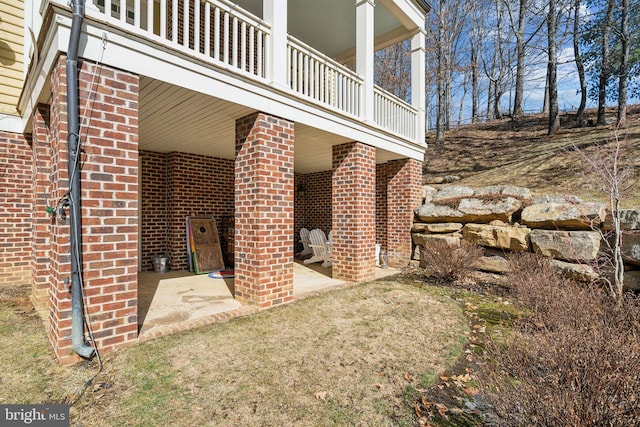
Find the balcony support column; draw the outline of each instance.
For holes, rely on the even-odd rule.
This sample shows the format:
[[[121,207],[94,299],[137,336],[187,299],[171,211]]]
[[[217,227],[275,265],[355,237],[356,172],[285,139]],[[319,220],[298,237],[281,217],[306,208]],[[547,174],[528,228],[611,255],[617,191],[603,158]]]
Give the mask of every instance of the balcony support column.
[[[425,119],[426,115],[425,84],[426,55],[425,38],[425,30],[421,29],[411,37],[411,100],[412,106],[418,110],[418,118],[416,124],[416,139],[420,142],[424,141],[426,123]]]
[[[366,122],[374,122],[374,0],[358,0],[356,3],[356,73],[363,78],[362,91],[360,95],[360,117]]]
[[[271,33],[267,43],[267,79],[271,81],[272,85],[281,88],[288,88],[287,81],[287,68],[288,64],[287,55],[287,15],[288,9],[287,0],[263,0],[263,12],[264,20],[271,25]]]

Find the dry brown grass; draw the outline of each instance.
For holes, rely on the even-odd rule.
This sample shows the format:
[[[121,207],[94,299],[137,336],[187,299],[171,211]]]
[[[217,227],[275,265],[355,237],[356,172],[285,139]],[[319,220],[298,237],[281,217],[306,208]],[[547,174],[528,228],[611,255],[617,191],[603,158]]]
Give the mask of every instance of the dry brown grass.
[[[606,195],[598,189],[598,183],[589,178],[591,173],[572,147],[577,146],[583,148],[587,154],[599,148],[595,145],[612,143],[614,134],[612,126],[600,127],[566,127],[553,136],[546,136],[546,117],[539,115],[525,118],[522,122],[513,122],[509,119],[463,127],[447,133],[443,145],[430,144],[424,165],[424,175],[426,180],[436,176],[455,175],[462,177],[454,184],[475,187],[506,184],[527,187],[536,195],[551,194],[575,194],[589,200],[605,200]],[[640,167],[640,106],[629,109],[629,126],[620,132],[621,139],[625,139],[631,148],[624,161],[636,168]],[[631,182],[633,188],[626,196],[624,203],[626,207],[640,207],[640,173],[636,173]]]
[[[71,410],[72,424],[80,426],[145,425],[206,425],[227,426],[250,425],[270,426],[381,425],[416,425],[411,403],[416,395],[415,388],[424,387],[458,357],[466,340],[464,316],[455,302],[426,288],[385,280],[332,292],[259,314],[124,348],[106,355],[104,370]],[[1,377],[0,392],[3,402],[41,403],[46,400],[63,401],[95,371],[95,365],[58,368],[48,354],[48,344],[36,316],[18,312],[3,299],[0,303],[0,338],[5,345],[0,351],[3,370],[12,372]],[[38,348],[33,358],[25,357],[24,348]],[[23,298],[29,293],[26,287],[22,292]]]
[[[488,362],[483,372],[486,396],[504,426],[602,426],[628,426],[640,424],[640,409],[638,405],[638,390],[640,383],[640,298],[627,294],[619,304],[602,289],[573,282],[557,275],[546,261],[529,254],[517,257],[514,271],[509,277],[517,298],[528,310],[528,316],[521,321],[514,333],[488,346]]]

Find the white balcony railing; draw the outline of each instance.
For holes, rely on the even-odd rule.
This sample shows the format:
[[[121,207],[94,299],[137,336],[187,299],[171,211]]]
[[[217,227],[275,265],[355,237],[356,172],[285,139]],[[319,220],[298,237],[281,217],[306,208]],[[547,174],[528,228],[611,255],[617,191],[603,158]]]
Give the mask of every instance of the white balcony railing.
[[[410,139],[416,139],[417,127],[417,121],[419,117],[418,111],[415,108],[386,91],[378,87],[374,87],[374,120],[377,125],[392,132]]]
[[[268,66],[271,60],[268,47],[272,29],[269,24],[227,0],[92,0],[95,8],[87,8],[87,15],[157,42],[205,61],[266,83]],[[287,46],[287,81],[291,90],[299,96],[357,119],[363,119],[363,79],[351,70],[289,35]],[[417,136],[419,114],[415,108],[382,89],[374,87],[374,121],[377,126],[402,137],[415,140]]]
[[[360,115],[362,79],[354,72],[293,38],[289,36],[287,57],[289,62],[287,69],[288,74],[287,79],[292,90],[300,94],[311,98],[323,104],[334,108],[350,115],[356,116]]]
[[[119,26],[133,28],[135,32],[160,41],[173,47],[195,55],[206,61],[233,68],[237,72],[246,73],[254,77],[265,78],[265,68],[267,39],[270,34],[270,28],[268,24],[226,0],[92,0],[101,13],[102,19]]]

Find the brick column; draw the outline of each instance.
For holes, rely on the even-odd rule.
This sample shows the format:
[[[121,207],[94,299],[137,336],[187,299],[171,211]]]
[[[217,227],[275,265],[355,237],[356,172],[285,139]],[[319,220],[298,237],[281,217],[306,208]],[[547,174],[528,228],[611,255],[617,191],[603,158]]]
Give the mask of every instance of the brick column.
[[[332,222],[333,238],[332,247],[333,269],[333,278],[356,282],[374,279],[376,230],[375,223],[376,177],[375,148],[358,142],[333,146],[332,209]]]
[[[387,238],[386,245],[390,267],[405,267],[410,261],[412,247],[411,236],[411,230],[414,215],[413,210],[419,203],[421,183],[421,162],[413,159],[401,159],[388,162],[386,170],[387,176]]]
[[[83,271],[85,299],[85,306],[98,348],[103,352],[137,340],[138,190],[138,76],[84,61],[80,70],[80,140],[82,144],[81,196]],[[58,217],[52,228],[51,246],[50,339],[55,353],[61,365],[78,360],[71,346],[71,302],[69,288],[65,282],[70,273],[68,221]],[[51,74],[51,136],[52,200],[59,200],[68,191],[67,160],[67,131],[65,58],[61,57]]]
[[[235,294],[238,299],[264,308],[293,301],[293,243],[294,223],[293,122],[260,113],[254,113],[236,121],[235,202]]]
[[[41,104],[36,107],[34,114],[32,133],[33,171],[32,248],[32,292],[31,299],[37,311],[46,311],[49,294],[50,278],[50,251],[51,215],[46,211],[51,193],[51,170],[50,166],[51,160],[49,126],[49,106]]]

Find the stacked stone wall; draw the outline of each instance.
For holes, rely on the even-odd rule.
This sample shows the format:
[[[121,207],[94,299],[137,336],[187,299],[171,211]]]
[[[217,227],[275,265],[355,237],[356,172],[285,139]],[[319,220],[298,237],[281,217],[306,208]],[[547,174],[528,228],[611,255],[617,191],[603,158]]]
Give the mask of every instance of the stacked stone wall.
[[[601,261],[608,256],[612,226],[612,218],[604,203],[586,202],[575,196],[567,195],[532,196],[530,189],[513,186],[493,186],[474,189],[461,186],[451,186],[438,189],[428,186],[423,186],[423,204],[414,211],[415,215],[412,231],[412,240],[414,248],[413,259],[419,261],[421,248],[426,247],[435,239],[446,240],[451,246],[459,245],[462,239],[485,248],[485,255],[479,262],[477,267],[482,270],[501,273],[508,270],[507,253],[516,251],[531,252],[553,258],[553,265],[570,276],[585,281],[593,280],[609,273]],[[625,264],[625,287],[640,291],[640,210],[626,209],[621,211],[623,235],[622,241],[623,257]]]

